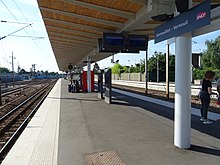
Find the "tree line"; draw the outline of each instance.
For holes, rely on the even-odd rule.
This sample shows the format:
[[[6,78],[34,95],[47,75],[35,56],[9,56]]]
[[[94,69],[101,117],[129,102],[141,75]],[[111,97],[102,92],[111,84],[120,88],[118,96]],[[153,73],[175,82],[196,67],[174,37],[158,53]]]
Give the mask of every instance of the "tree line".
[[[56,72],[50,72],[41,70],[40,72],[39,70],[34,73],[38,73],[36,74],[40,73],[46,75],[57,75],[60,73]],[[11,73],[13,72],[9,70],[9,69],[4,67],[0,67],[0,73],[2,74],[6,74]],[[16,72],[20,75],[25,74],[32,74],[33,72],[28,72],[24,70],[26,69],[20,69],[20,67],[18,67],[18,71]]]

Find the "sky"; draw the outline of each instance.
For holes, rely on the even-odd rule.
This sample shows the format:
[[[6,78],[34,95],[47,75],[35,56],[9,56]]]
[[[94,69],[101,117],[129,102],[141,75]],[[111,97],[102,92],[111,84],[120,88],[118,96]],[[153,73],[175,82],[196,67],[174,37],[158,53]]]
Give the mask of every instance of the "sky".
[[[14,57],[14,70],[17,71],[18,66],[19,66],[29,72],[34,63],[36,67],[36,70],[40,70],[52,72],[52,71],[57,72],[59,71],[48,37],[40,11],[36,0],[0,0],[0,37],[6,37],[0,40],[0,67],[4,67],[8,68],[12,71],[12,52]],[[193,53],[198,53],[202,52],[206,50],[205,41],[214,39],[218,36],[220,36],[220,30],[214,32],[197,37],[193,37],[192,48]],[[140,52],[140,54],[118,54],[114,55],[114,61],[119,60],[120,65],[134,65],[140,62],[140,59],[145,59],[145,52]],[[150,40],[148,46],[148,57],[151,57],[155,51],[160,52],[165,52],[166,48],[165,42],[161,42],[157,44],[154,44],[154,40]],[[114,65],[111,62],[112,57],[110,57],[105,59],[98,62],[101,69]],[[171,44],[170,50],[173,55],[174,53],[175,45]],[[12,35],[6,36],[18,30],[20,30]]]
[[[14,70],[17,71],[18,65],[27,71],[29,71],[33,64],[35,64],[36,70],[41,70],[50,72],[55,71],[55,72],[59,71],[49,40],[47,34],[36,0],[0,0],[0,33],[0,37],[6,36],[0,42],[0,67],[6,67],[12,70],[12,51],[14,58]],[[28,26],[20,31],[13,34],[17,36],[8,36],[7,35],[12,33],[26,26]],[[32,23],[31,27],[28,25]],[[6,21],[8,22],[1,22]]]

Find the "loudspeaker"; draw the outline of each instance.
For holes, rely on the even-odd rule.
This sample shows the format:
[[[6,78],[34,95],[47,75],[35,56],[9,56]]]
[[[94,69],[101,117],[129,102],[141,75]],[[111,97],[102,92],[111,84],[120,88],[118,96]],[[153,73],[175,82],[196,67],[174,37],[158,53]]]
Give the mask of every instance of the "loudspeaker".
[[[189,0],[175,0],[176,7],[178,12],[182,13],[183,12],[187,11],[189,8]]]
[[[166,14],[160,14],[162,15],[152,16],[151,18],[156,21],[159,21],[163,22],[168,20],[168,15]]]
[[[174,14],[169,14],[171,15],[165,14],[160,14],[162,15],[152,16],[151,18],[156,21],[161,21],[162,22],[170,20],[174,18]]]

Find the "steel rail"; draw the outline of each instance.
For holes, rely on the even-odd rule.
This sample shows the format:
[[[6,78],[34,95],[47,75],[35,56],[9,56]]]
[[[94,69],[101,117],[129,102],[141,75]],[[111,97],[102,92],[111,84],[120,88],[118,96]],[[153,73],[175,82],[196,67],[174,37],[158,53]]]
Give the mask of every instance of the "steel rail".
[[[11,114],[16,111],[16,110],[20,108],[29,101],[41,92],[49,86],[48,84],[47,86],[42,89],[33,95],[28,98],[17,106],[10,111],[0,118],[0,122],[4,120],[6,118]]]
[[[37,110],[43,102],[47,96],[54,86],[54,84],[47,92],[43,97],[38,103],[35,107],[26,118],[19,127],[10,138],[1,149],[0,152],[0,159],[3,159],[4,155],[6,154],[16,141],[26,127],[28,123],[30,118],[35,114]],[[48,84],[47,88],[49,86]]]

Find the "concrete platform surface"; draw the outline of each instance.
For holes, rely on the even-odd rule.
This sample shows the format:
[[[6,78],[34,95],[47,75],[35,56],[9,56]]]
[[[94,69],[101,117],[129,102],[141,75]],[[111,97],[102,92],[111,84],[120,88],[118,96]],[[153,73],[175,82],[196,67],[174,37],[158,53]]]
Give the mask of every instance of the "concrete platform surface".
[[[159,104],[149,102],[125,95],[118,91],[114,93],[113,104],[110,105],[97,98],[97,93],[67,93],[67,87],[68,81],[61,80],[56,87],[56,92],[52,95],[48,96],[48,100],[53,101],[47,104],[49,104],[43,122],[38,129],[39,133],[35,139],[35,144],[29,147],[34,147],[34,149],[28,149],[28,145],[18,148],[14,147],[3,163],[5,165],[22,164],[20,165],[33,164],[38,164],[79,165],[94,164],[101,161],[103,165],[115,165],[119,164],[134,165],[186,165],[197,164],[220,165],[220,123],[214,121],[212,125],[205,125],[200,122],[198,116],[193,114],[192,117],[191,142],[191,148],[187,150],[175,148],[173,144],[173,109],[168,106],[163,106]],[[51,152],[48,163],[43,161],[47,156],[44,150],[48,150],[47,145],[53,146],[53,152]],[[22,161],[25,155],[30,155],[29,161]],[[42,134],[46,129],[47,126],[48,134]],[[27,140],[22,143],[34,143]],[[37,158],[36,152],[42,152]],[[51,142],[46,139],[52,139]],[[31,129],[29,125],[27,129]],[[14,159],[14,161],[8,161]]]

